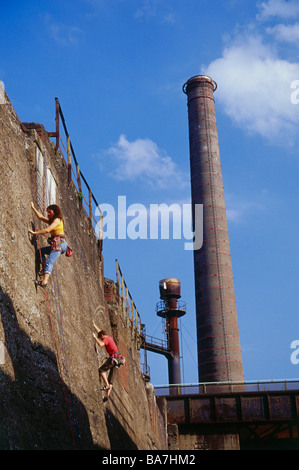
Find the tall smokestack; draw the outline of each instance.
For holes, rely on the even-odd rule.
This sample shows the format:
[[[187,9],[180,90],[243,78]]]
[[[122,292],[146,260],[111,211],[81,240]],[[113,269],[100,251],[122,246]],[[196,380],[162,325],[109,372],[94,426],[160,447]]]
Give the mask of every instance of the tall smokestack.
[[[190,78],[184,85],[182,90],[187,94],[188,106],[190,162],[192,205],[203,204],[203,246],[194,252],[195,285],[198,353],[198,373],[200,382],[244,381],[244,377],[240,344],[229,241],[218,139],[214,99],[214,95],[217,85],[210,77],[201,75]]]

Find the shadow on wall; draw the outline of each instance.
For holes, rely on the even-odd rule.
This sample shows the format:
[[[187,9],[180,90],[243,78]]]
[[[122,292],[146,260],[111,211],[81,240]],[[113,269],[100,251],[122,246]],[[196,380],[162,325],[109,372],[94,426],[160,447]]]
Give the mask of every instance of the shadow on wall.
[[[101,449],[93,443],[87,412],[83,405],[71,391],[60,376],[56,358],[52,351],[37,343],[33,343],[30,338],[19,326],[13,304],[9,296],[0,288],[0,296],[1,316],[5,337],[5,347],[10,358],[6,357],[6,362],[11,361],[12,376],[0,370],[0,449],[18,449],[23,450],[44,449]]]
[[[110,409],[106,409],[105,414],[106,422],[109,439],[111,444],[111,448],[114,450],[138,450],[136,445],[129,437],[126,431],[119,421],[114,415]]]

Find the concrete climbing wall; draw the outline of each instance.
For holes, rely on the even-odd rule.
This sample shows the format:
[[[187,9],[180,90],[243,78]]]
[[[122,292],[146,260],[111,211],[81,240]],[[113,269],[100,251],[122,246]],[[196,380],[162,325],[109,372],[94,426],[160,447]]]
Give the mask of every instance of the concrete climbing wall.
[[[62,156],[55,152],[54,144],[49,140],[42,125],[22,126],[7,96],[6,104],[0,105],[0,172],[1,176],[0,207],[0,430],[0,449],[166,449],[165,428],[157,406],[152,388],[144,382],[140,369],[140,358],[132,333],[123,321],[120,303],[107,303],[104,294],[103,258],[99,254],[97,241],[85,212],[80,209],[75,186],[68,184],[66,164]],[[57,187],[56,194],[56,203],[61,206],[65,220],[66,239],[73,250],[73,257],[60,256],[46,292],[35,285],[37,268],[35,258],[36,240],[27,233],[32,217],[37,227],[43,226],[33,215],[30,205],[31,201],[38,205],[37,152],[46,153],[47,163]],[[126,358],[126,365],[119,370],[110,401],[104,405],[98,373],[99,357],[95,351],[92,334],[94,321],[114,336],[122,353]],[[44,237],[37,237],[41,244],[46,244]]]

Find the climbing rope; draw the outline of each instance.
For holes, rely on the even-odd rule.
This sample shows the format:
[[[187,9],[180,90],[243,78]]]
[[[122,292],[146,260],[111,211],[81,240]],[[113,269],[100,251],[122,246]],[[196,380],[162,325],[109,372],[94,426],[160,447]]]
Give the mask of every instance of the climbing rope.
[[[60,338],[62,349],[62,360],[67,379],[69,390],[71,390],[70,378],[69,373],[65,343],[65,341],[63,325],[61,309],[60,294],[58,278],[57,269],[57,265],[55,265],[55,275],[53,278],[53,296],[55,300],[57,319],[60,334]],[[48,178],[48,173],[46,153],[46,149],[44,149],[45,178],[46,190],[45,192],[46,196],[46,206],[50,205],[50,194]],[[78,424],[76,416],[72,393],[70,394],[71,398],[72,408],[73,414],[74,424],[79,442],[81,448],[81,436],[78,428]],[[55,290],[55,278],[56,276],[56,293]]]
[[[74,447],[76,449],[76,442],[73,429],[71,416],[65,384],[62,375],[62,368],[60,362],[58,349],[51,311],[47,288],[48,287],[44,287],[46,302],[52,333],[56,353],[57,365],[61,383],[65,400],[66,406]],[[57,318],[59,328],[62,351],[63,358],[62,358],[64,369],[66,373],[69,389],[71,391],[69,374],[68,369],[64,335],[62,318],[61,309],[59,288],[57,272],[57,266],[56,268],[57,296],[55,293],[55,284],[53,279],[53,295],[56,304]],[[44,150],[45,181],[46,183],[46,195],[47,205],[48,205],[50,198],[47,169],[46,150]],[[81,437],[78,428],[75,412],[72,394],[71,395],[74,424],[78,438],[80,444],[81,442]],[[42,258],[41,247],[38,236],[36,234],[36,238],[41,264],[42,262]],[[31,223],[35,232],[34,222]]]
[[[62,347],[63,357],[63,362],[64,368],[67,378],[68,386],[71,391],[70,377],[69,372],[67,358],[65,343],[65,339],[63,325],[63,319],[61,310],[60,293],[58,278],[57,270],[57,266],[55,265],[56,290],[55,287],[54,276],[53,279],[53,296],[55,300],[56,307],[57,317],[59,328]],[[76,416],[74,403],[72,393],[71,396],[71,400],[73,415],[74,424],[79,442],[81,448],[81,436],[79,431],[77,418]]]
[[[48,315],[50,322],[52,333],[55,348],[56,352],[57,365],[61,383],[65,400],[70,427],[74,446],[76,449],[76,443],[73,430],[72,424],[67,395],[64,382],[62,378],[62,372],[60,363],[59,358],[58,348],[56,338],[52,317],[50,305],[46,286],[44,289],[45,293],[46,302],[48,311]],[[41,247],[37,234],[36,236],[37,244],[41,262],[42,260]],[[32,222],[33,226],[35,225]]]

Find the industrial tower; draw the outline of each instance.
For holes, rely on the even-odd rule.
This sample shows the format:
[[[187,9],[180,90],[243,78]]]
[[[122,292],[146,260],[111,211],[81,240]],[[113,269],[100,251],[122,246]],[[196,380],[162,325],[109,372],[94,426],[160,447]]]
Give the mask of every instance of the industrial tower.
[[[149,379],[149,373],[147,365],[146,350],[164,355],[168,362],[168,367],[169,385],[176,385],[181,384],[180,355],[178,319],[186,314],[186,303],[180,299],[181,295],[181,287],[180,280],[175,278],[167,278],[161,280],[159,283],[160,300],[156,305],[156,314],[160,317],[164,319],[165,323],[166,342],[154,337],[149,336],[145,334],[145,324],[141,335],[141,347],[145,352],[145,371],[144,378]],[[170,393],[173,394],[177,393],[173,387]]]
[[[159,283],[160,297],[161,301],[156,305],[156,312],[158,316],[165,318],[166,324],[167,341],[168,349],[171,353],[168,357],[169,384],[181,384],[180,359],[178,318],[179,318],[186,314],[186,307],[185,302],[179,301],[181,294],[181,287],[179,279],[173,278],[168,278],[160,281]]]
[[[217,85],[210,77],[200,75],[191,78],[184,84],[183,91],[187,95],[189,130],[191,189],[193,212],[196,204],[203,204],[203,244],[201,248],[194,251],[194,257],[196,312],[198,355],[198,373],[200,382],[244,381],[244,377],[239,334],[228,232],[216,120],[214,95]]]

